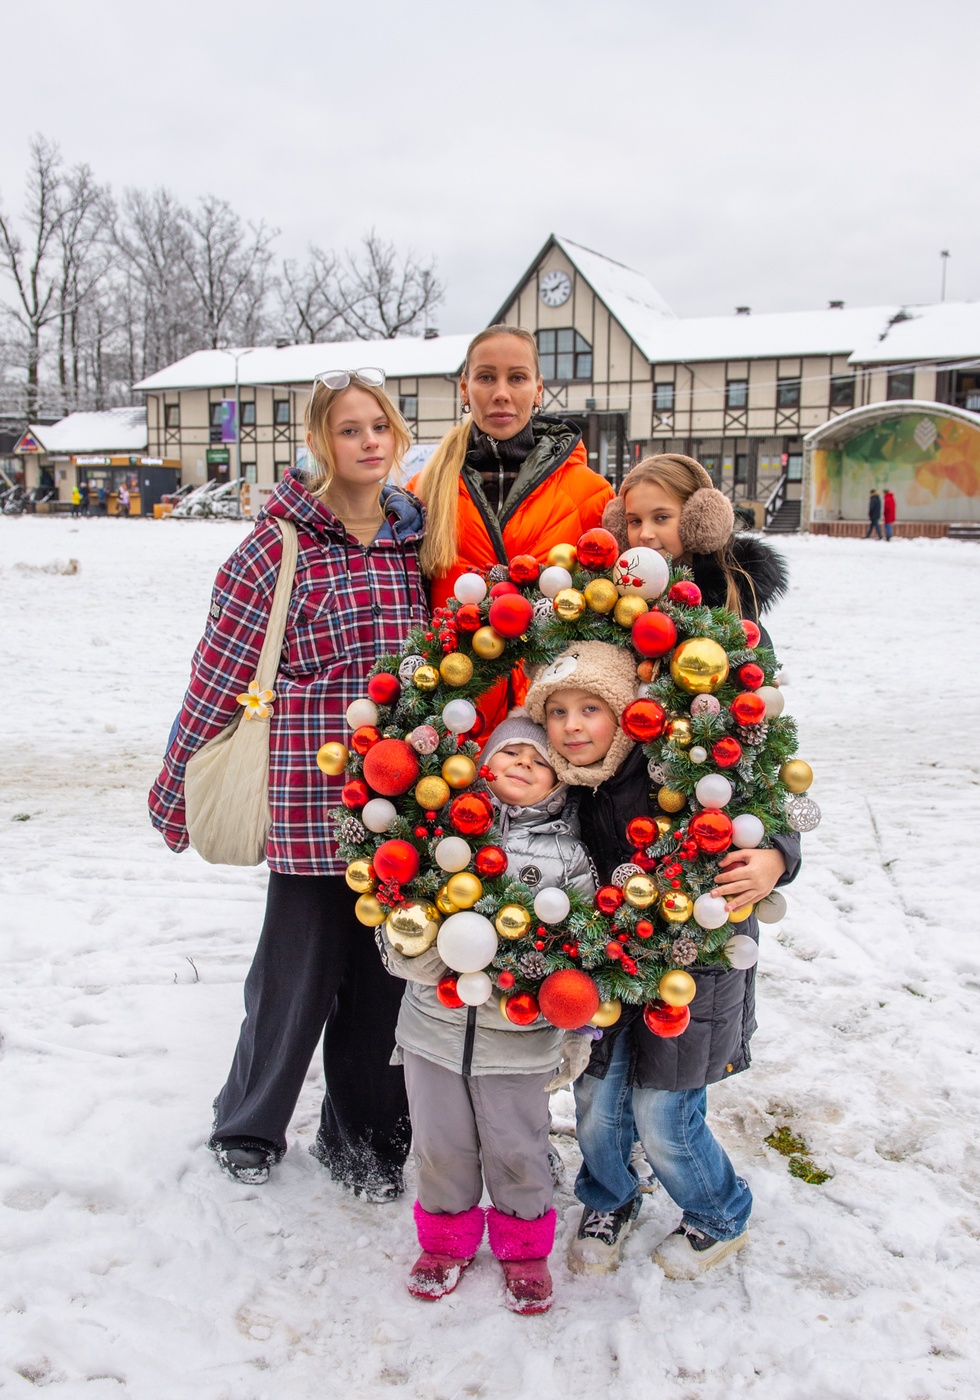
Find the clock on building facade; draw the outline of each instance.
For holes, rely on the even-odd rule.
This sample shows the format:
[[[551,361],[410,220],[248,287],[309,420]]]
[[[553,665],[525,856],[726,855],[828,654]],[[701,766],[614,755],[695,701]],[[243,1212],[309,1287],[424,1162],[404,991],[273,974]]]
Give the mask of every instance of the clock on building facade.
[[[552,269],[541,277],[539,284],[539,294],[542,302],[548,307],[555,308],[562,306],[570,297],[572,289],[572,283],[567,273],[560,269]]]

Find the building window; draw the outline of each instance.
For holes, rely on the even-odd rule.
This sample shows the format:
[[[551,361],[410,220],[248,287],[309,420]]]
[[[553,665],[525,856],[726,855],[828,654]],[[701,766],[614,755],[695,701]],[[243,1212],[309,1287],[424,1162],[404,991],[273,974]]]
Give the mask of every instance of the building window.
[[[418,397],[416,393],[412,395],[401,395],[399,399],[399,410],[403,418],[409,421],[415,421],[418,417]]]
[[[275,400],[274,407],[274,424],[277,426],[288,426],[290,423],[290,401],[287,399]]]
[[[849,409],[854,406],[855,388],[855,377],[852,373],[842,375],[832,376],[830,384],[830,407],[837,409]]]
[[[748,380],[737,379],[728,381],[726,387],[726,406],[729,410],[734,409],[743,409],[747,407],[748,397]]]
[[[570,328],[555,330],[538,330],[537,336],[542,378],[546,381],[592,380],[592,347],[578,332]]]
[[[887,381],[887,399],[910,399],[914,398],[913,389],[914,375],[912,370],[889,371]]]
[[[209,442],[213,444],[220,444],[222,440],[222,427],[224,419],[223,404],[220,400],[209,404]]]
[[[777,383],[777,408],[786,409],[798,408],[800,404],[800,380],[797,376],[792,378],[778,378]]]
[[[675,387],[672,382],[666,383],[661,382],[654,385],[654,409],[659,413],[668,413],[673,412]]]
[[[254,401],[245,401],[240,404],[241,412],[241,422],[243,427],[254,427],[256,422],[256,405]]]
[[[169,429],[176,429],[180,427],[180,408],[179,404],[165,404],[164,417],[165,427]]]

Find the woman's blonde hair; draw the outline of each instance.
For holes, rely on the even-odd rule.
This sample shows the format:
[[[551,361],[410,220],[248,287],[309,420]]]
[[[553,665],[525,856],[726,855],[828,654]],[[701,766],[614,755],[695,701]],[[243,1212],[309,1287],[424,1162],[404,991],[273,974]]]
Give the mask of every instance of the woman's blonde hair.
[[[624,504],[629,490],[641,484],[656,484],[683,504],[698,490],[714,487],[706,468],[694,459],[681,454],[658,454],[643,459],[628,472],[619,489],[619,495]],[[750,600],[757,616],[758,604],[754,585],[750,576],[737,561],[732,550],[732,536],[726,542],[709,556],[721,570],[726,582],[725,608],[742,617],[746,602]]]
[[[446,575],[455,563],[458,555],[458,479],[470,445],[472,419],[467,417],[444,437],[424,469],[417,485],[417,494],[427,507],[427,524],[420,555],[422,570],[430,577]],[[540,377],[540,364],[536,339],[532,333],[520,327],[497,324],[489,327],[474,337],[467,348],[463,372],[467,376],[474,351],[486,340],[496,335],[509,335],[524,342],[532,354],[536,375]]]
[[[311,494],[323,499],[328,490],[336,469],[329,429],[331,411],[338,400],[352,388],[357,388],[373,396],[387,419],[392,432],[395,446],[394,467],[399,464],[413,444],[412,436],[400,412],[382,388],[353,380],[342,389],[331,389],[318,382],[303,416],[312,468],[309,472]]]

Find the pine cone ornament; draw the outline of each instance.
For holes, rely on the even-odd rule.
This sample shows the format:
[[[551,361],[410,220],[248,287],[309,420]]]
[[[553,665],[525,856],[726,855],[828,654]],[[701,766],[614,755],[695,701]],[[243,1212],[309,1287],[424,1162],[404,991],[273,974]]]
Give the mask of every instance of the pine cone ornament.
[[[769,730],[768,724],[764,722],[758,725],[736,725],[734,731],[737,738],[743,743],[752,747],[761,747],[766,741]]]
[[[504,564],[496,564],[491,567],[487,575],[489,582],[492,584],[509,581],[510,577],[509,567]]]
[[[359,845],[367,839],[367,831],[361,821],[354,817],[348,815],[339,823],[339,838],[341,843],[345,845]]]
[[[674,963],[682,967],[690,965],[696,961],[698,954],[698,947],[694,940],[687,938],[678,938],[671,946],[671,958]]]
[[[547,959],[540,951],[532,951],[523,955],[519,961],[521,973],[530,980],[538,980],[544,977],[547,969]]]

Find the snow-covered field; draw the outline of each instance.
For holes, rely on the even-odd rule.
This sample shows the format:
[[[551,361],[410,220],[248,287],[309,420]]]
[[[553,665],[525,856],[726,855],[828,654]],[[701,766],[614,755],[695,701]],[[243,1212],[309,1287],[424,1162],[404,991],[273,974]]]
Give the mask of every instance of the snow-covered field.
[[[245,1188],[222,1175],[203,1145],[241,1017],[241,986],[261,919],[263,873],[206,867],[192,852],[175,858],[148,825],[144,802],[205,615],[212,573],[246,528],[235,524],[0,519],[0,621],[4,738],[0,790],[0,959],[0,1391],[92,1400],[306,1400],[315,1397],[549,1397],[604,1394],[674,1400],[756,1395],[771,1400],[908,1400],[980,1394],[978,1151],[980,967],[974,876],[979,820],[977,651],[980,549],[943,541],[786,540],[793,593],[770,619],[825,821],[805,842],[805,864],[783,925],[765,928],[754,1068],[711,1094],[716,1128],[756,1194],[750,1247],[696,1283],[667,1282],[648,1256],[678,1217],[662,1190],[648,1196],[619,1273],[602,1281],[572,1278],[562,1248],[579,1214],[568,1187],[562,1195],[554,1312],[522,1319],[503,1309],[496,1263],[484,1254],[452,1297],[434,1305],[411,1300],[403,1281],[416,1252],[409,1197],[392,1206],[365,1206],[346,1197],[308,1153],[321,1093],[314,1065],[292,1126],[292,1149],[266,1188]],[[782,1125],[804,1138],[828,1182],[798,1181],[763,1140]],[[569,1094],[556,1099],[557,1142],[572,1175],[577,1161]]]

